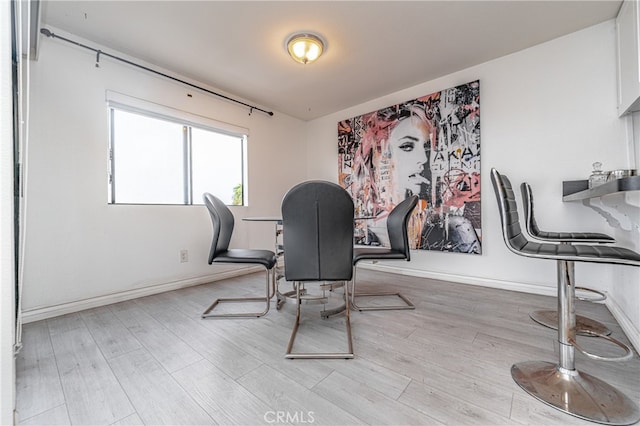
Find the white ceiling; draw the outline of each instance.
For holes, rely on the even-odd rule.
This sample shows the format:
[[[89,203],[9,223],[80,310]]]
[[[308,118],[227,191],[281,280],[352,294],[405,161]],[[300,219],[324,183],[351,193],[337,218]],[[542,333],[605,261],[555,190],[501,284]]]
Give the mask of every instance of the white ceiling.
[[[285,113],[303,120],[313,119],[518,51],[615,17],[621,4],[620,0],[522,1],[320,1],[76,1],[42,0],[41,26],[57,28],[203,83],[269,110]],[[317,32],[329,42],[324,55],[315,63],[303,66],[289,58],[284,45],[287,35],[303,30]]]

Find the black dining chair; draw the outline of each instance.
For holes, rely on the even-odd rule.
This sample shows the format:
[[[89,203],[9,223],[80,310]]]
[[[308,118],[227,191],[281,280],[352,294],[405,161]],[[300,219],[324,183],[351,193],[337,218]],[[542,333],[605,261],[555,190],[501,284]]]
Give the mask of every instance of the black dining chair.
[[[615,239],[603,233],[587,232],[566,232],[544,231],[539,228],[534,213],[534,198],[530,184],[523,182],[520,187],[522,196],[525,228],[530,236],[537,240],[554,243],[565,244],[585,243],[590,244],[600,244],[615,243]],[[577,333],[588,336],[593,335],[611,334],[611,330],[601,322],[581,315],[576,315],[576,329]],[[556,330],[558,321],[558,310],[537,310],[529,315],[537,323]],[[606,295],[599,291],[585,287],[575,286],[576,290],[595,294],[595,297],[581,297],[576,294],[576,299],[591,302],[598,302],[606,300]]]
[[[356,247],[354,250],[354,272],[351,296],[351,306],[359,311],[380,310],[402,310],[415,309],[415,305],[399,292],[378,292],[356,293],[356,271],[358,262],[365,260],[403,260],[410,261],[410,250],[407,226],[409,218],[419,200],[417,194],[407,198],[393,208],[388,216],[386,225],[390,242],[390,248],[362,247]],[[361,306],[356,303],[356,297],[381,297],[396,296],[405,303],[401,305],[377,305]]]
[[[550,406],[579,418],[610,425],[627,425],[640,421],[640,411],[637,405],[622,392],[602,380],[575,368],[575,348],[590,359],[602,361],[624,361],[633,357],[633,352],[625,343],[603,334],[598,336],[624,349],[625,354],[618,357],[605,357],[590,353],[579,345],[576,338],[576,322],[574,304],[575,293],[573,262],[584,262],[640,266],[640,254],[626,248],[609,246],[584,244],[574,245],[532,242],[524,235],[520,226],[516,200],[510,180],[492,168],[491,178],[498,205],[504,242],[509,250],[518,255],[538,259],[557,260],[557,285],[559,362],[555,363],[540,361],[528,361],[512,364],[511,376],[519,386],[530,395]]]
[[[353,358],[354,354],[348,305],[349,282],[352,278],[353,241],[354,229],[354,204],[349,194],[341,186],[330,182],[314,180],[301,183],[288,190],[282,202],[283,239],[284,251],[284,274],[286,280],[293,283],[296,294],[296,318],[286,352],[285,358]],[[302,292],[305,284],[310,283],[325,284],[329,282],[344,282],[344,311],[345,316],[348,348],[346,352],[294,352],[293,347],[301,320]]]
[[[216,299],[201,315],[202,319],[215,318],[246,318],[263,316],[269,311],[270,301],[275,291],[275,280],[274,273],[277,260],[276,254],[269,250],[245,249],[229,249],[230,242],[234,228],[234,218],[232,213],[226,205],[218,198],[209,193],[204,193],[203,197],[205,205],[210,215],[213,229],[213,236],[208,259],[209,264],[219,263],[226,264],[252,264],[264,266],[266,273],[266,292],[264,297],[220,298]],[[221,313],[213,313],[214,309],[221,303],[241,303],[244,302],[265,302],[265,309],[261,312]]]

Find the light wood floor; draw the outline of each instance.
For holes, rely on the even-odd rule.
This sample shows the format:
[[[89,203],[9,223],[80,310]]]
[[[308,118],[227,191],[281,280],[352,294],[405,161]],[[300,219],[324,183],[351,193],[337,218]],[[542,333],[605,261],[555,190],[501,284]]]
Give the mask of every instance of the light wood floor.
[[[538,308],[555,308],[555,298],[382,273],[358,269],[359,290],[386,288],[399,289],[417,305],[414,311],[351,312],[356,357],[352,360],[287,360],[283,357],[294,319],[295,304],[288,302],[280,312],[274,308],[260,319],[200,320],[200,314],[215,297],[264,292],[264,274],[256,274],[138,299],[25,325],[24,346],[17,359],[17,406],[20,424],[71,424],[82,425],[133,424],[307,424],[330,425],[372,424],[389,425],[491,425],[514,424],[551,425],[593,424],[565,414],[531,398],[515,384],[509,373],[512,363],[529,360],[557,361],[556,332],[533,323],[527,313]],[[297,350],[345,350],[344,316],[321,320],[317,314],[322,305],[305,304]],[[619,364],[593,361],[576,352],[576,368],[601,378],[621,390],[634,401],[640,401],[640,358]],[[618,339],[628,341],[604,305],[578,302],[577,311],[607,324]],[[616,351],[593,337],[579,340],[591,350],[608,355]]]

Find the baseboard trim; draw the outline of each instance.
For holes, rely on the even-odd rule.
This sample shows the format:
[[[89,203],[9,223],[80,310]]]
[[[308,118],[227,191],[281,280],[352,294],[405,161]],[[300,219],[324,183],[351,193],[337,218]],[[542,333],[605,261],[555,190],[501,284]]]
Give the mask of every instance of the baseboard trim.
[[[249,267],[241,269],[222,272],[215,274],[150,285],[146,287],[67,303],[23,311],[22,316],[22,323],[28,323],[93,308],[151,295],[226,279],[261,271],[262,267]],[[375,263],[361,262],[357,267],[397,274],[459,283],[519,292],[555,297],[557,293],[556,287],[500,280],[438,272],[403,268]],[[618,303],[608,295],[605,304],[629,339],[636,351],[640,353],[640,332],[620,307]]]
[[[160,293],[235,277],[256,272],[263,269],[259,267],[250,267],[239,270],[235,270],[204,276],[145,286],[144,288],[115,293],[77,301],[23,311],[22,316],[22,322],[27,323],[93,308]],[[551,296],[556,296],[556,287],[543,287],[535,285],[505,281],[420,270],[408,269],[392,266],[361,262],[357,267],[391,273],[474,285],[485,287]]]
[[[634,325],[627,315],[626,315],[617,302],[609,297],[606,298],[605,304],[616,320],[635,349],[637,353],[640,353],[640,331]]]
[[[33,309],[22,312],[22,323],[28,323],[55,317],[84,310],[112,304],[124,301],[179,289],[209,283],[265,270],[261,267],[246,267],[241,269],[227,271],[209,275],[177,280],[169,282],[155,284],[136,289],[61,304]]]
[[[520,292],[549,296],[557,296],[557,290],[556,286],[546,286],[510,281],[506,281],[446,273],[413,269],[409,269],[393,266],[370,263],[360,262],[358,267],[403,275],[433,279],[492,288]]]

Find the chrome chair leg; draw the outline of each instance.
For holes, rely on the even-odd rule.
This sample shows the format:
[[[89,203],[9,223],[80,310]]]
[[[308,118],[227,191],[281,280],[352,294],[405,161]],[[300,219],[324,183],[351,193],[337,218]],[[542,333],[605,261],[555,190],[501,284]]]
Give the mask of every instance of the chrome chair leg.
[[[353,308],[359,311],[388,310],[413,310],[415,307],[412,302],[408,300],[405,296],[398,292],[388,292],[366,293],[356,293],[356,274],[357,266],[354,266],[350,304]],[[391,296],[396,296],[404,302],[404,305],[379,305],[361,306],[356,304],[356,297],[362,297],[365,296],[373,297],[384,296],[386,297]]]
[[[339,314],[348,309],[349,303],[349,298],[344,295],[344,303],[329,309],[325,309],[320,312],[321,317],[324,319],[331,317],[331,316]],[[345,291],[349,290],[344,288],[350,283],[348,282],[332,282],[321,285],[323,292],[328,291],[333,294],[338,294],[334,290],[342,288],[344,292]]]
[[[265,297],[233,298],[217,298],[201,315],[201,319],[240,318],[250,318],[261,317],[268,313],[270,306],[270,301],[275,291],[275,283],[270,285],[273,281],[270,277],[275,277],[274,272],[275,267],[270,270],[266,269],[266,293]],[[247,302],[264,302],[266,303],[264,311],[260,312],[228,313],[217,314],[213,313],[214,309],[221,303],[244,303]]]
[[[540,361],[531,361],[514,364],[511,369],[512,378],[525,391],[538,400],[568,414],[587,420],[610,425],[628,425],[640,421],[640,411],[637,405],[616,388],[593,376],[575,369],[575,357],[574,346],[576,331],[574,273],[573,262],[558,260],[558,322],[559,360],[557,364]],[[630,349],[627,355],[613,360],[629,359]]]
[[[293,347],[297,333],[300,324],[301,308],[302,301],[301,296],[301,283],[296,282],[294,284],[296,288],[296,314],[294,326],[289,340],[285,355],[285,358],[290,359],[296,359],[300,358],[305,359],[352,359],[354,356],[350,317],[349,309],[344,309],[347,335],[347,343],[348,347],[347,352],[342,353],[338,352],[293,352]],[[345,283],[345,304],[349,300],[348,283]]]

